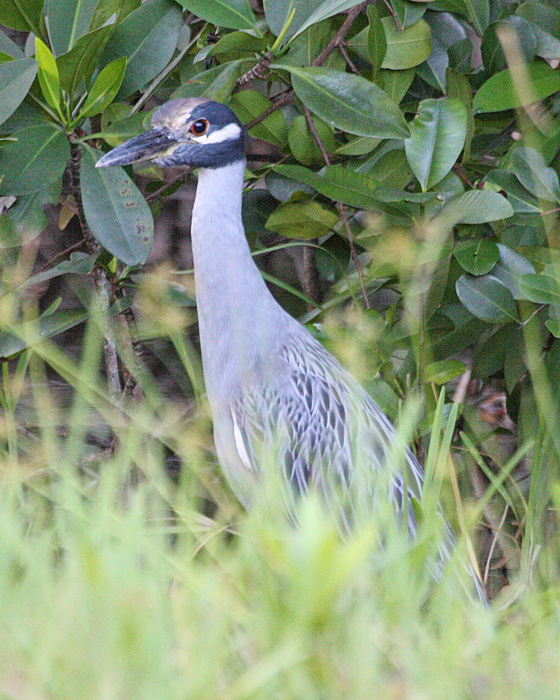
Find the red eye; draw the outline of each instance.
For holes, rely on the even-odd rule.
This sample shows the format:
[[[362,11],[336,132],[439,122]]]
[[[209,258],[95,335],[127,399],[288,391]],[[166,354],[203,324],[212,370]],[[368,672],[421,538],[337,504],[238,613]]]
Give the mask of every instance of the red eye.
[[[189,131],[193,134],[197,136],[201,136],[201,135],[205,134],[208,128],[208,121],[205,119],[199,119],[194,122],[190,127]]]

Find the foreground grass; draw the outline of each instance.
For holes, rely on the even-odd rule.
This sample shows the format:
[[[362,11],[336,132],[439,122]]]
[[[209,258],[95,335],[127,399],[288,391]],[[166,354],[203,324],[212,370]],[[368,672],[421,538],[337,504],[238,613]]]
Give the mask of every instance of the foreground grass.
[[[44,424],[44,440],[24,465],[7,456],[3,464],[0,485],[0,696],[8,698],[104,699],[265,699],[478,698],[558,698],[560,694],[560,591],[555,584],[542,591],[513,586],[487,608],[471,603],[448,581],[433,587],[423,568],[419,549],[397,534],[381,552],[376,544],[376,522],[351,541],[343,541],[313,501],[304,506],[298,530],[282,517],[273,495],[264,494],[258,506],[248,515],[238,510],[233,499],[220,491],[207,464],[193,456],[178,485],[165,474],[162,455],[137,427],[121,431],[120,447],[94,470],[74,467],[72,440],[61,445]],[[211,518],[201,515],[206,490],[214,488],[221,505]],[[555,557],[542,553],[542,561],[554,568]],[[142,477],[131,481],[131,465],[140,470]]]

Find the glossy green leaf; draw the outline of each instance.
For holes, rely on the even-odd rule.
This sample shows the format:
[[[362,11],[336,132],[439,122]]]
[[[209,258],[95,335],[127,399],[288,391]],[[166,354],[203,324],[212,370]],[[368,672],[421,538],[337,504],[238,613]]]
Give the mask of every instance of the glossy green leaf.
[[[241,121],[245,124],[258,117],[271,107],[271,101],[259,93],[253,90],[244,90],[232,96],[228,105],[236,114]],[[287,128],[284,116],[280,110],[276,110],[249,131],[250,135],[276,145],[281,148],[285,146],[287,142]]]
[[[321,237],[330,231],[338,220],[338,215],[314,201],[282,203],[271,215],[266,222],[266,228],[276,232],[288,238],[302,239],[307,240]]]
[[[486,239],[470,239],[459,243],[454,247],[453,254],[463,269],[475,276],[487,274],[497,264],[499,257],[499,250],[497,245],[493,241]]]
[[[14,134],[18,141],[0,149],[0,195],[24,195],[38,191],[55,182],[61,178],[70,157],[70,149],[67,138],[63,132],[53,126],[41,125],[22,129]]]
[[[130,14],[126,18],[116,29],[106,46],[100,63],[104,66],[118,58],[126,57],[128,60],[126,72],[118,94],[119,99],[126,97],[142,87],[158,75],[166,66],[172,57],[177,45],[182,19],[181,11],[177,5],[170,0],[150,0]]]
[[[532,148],[523,147],[515,149],[511,155],[511,162],[515,175],[524,187],[536,197],[547,201],[560,203],[560,187],[558,175],[553,169],[547,166],[541,153]]]
[[[469,12],[469,16],[475,27],[479,36],[482,36],[489,23],[490,13],[489,0],[464,0]]]
[[[172,94],[172,98],[175,99],[186,97],[200,97],[201,95],[218,101],[227,102],[235,87],[237,79],[247,71],[254,65],[254,61],[249,61],[246,59],[241,59],[236,61],[232,61],[224,65],[220,65],[207,71],[204,71],[196,75],[178,88]]]
[[[74,96],[83,80],[88,87],[104,47],[113,30],[112,26],[104,26],[78,39],[70,51],[57,59],[61,86],[69,95]]]
[[[497,169],[490,172],[485,181],[487,181],[506,193],[508,201],[511,205],[515,213],[530,213],[539,214],[541,211],[537,198],[526,190],[512,172],[507,170]]]
[[[4,63],[0,65],[0,125],[7,120],[15,111],[27,94],[32,84],[37,73],[38,65],[33,58],[22,59],[24,58]]]
[[[49,22],[49,35],[53,52],[57,56],[67,53],[75,44],[77,40],[88,32],[98,0],[46,0],[46,6]]]
[[[411,26],[399,31],[392,17],[385,17],[381,20],[385,32],[387,48],[382,65],[384,69],[402,70],[419,65],[429,57],[432,50],[431,33],[430,27],[425,20],[421,19]]]
[[[372,66],[372,78],[375,80],[382,66],[387,50],[387,40],[383,24],[380,17],[379,12],[375,5],[370,5],[367,9],[368,22],[369,24],[367,31],[367,49]]]
[[[256,21],[250,5],[249,0],[177,0],[183,7],[206,21],[219,26],[235,29],[254,30]]]
[[[473,101],[472,88],[467,78],[459,72],[451,69],[447,69],[446,74],[446,89],[448,97],[463,104],[465,108],[467,119],[467,125],[464,149],[462,161],[465,162],[469,160],[470,156],[471,141],[475,132],[475,125],[472,110]]]
[[[53,55],[49,48],[36,36],[35,42],[36,54],[36,58],[38,62],[38,77],[42,93],[48,105],[60,113],[60,102],[61,98],[59,77],[57,65]]]
[[[314,136],[309,129],[305,115],[299,115],[293,119],[288,134],[288,140],[291,152],[297,160],[305,165],[324,164],[324,161],[321,150]],[[331,153],[336,147],[333,130],[330,126],[317,118],[313,118],[315,129],[327,152]]]
[[[464,363],[457,360],[445,360],[443,361],[434,362],[425,367],[424,373],[424,381],[427,383],[434,383],[440,385],[444,384],[451,380],[464,374],[466,370],[466,367]]]
[[[118,92],[124,76],[127,62],[127,58],[120,58],[108,64],[99,74],[87,96],[86,100],[80,114],[80,118],[91,117],[105,110],[115,97]]]
[[[544,61],[539,60],[527,65],[526,69],[529,76],[530,89],[524,89],[521,85],[516,86],[510,70],[506,69],[494,75],[481,86],[474,98],[473,108],[475,112],[494,112],[517,108],[545,98],[560,90],[560,70],[554,69]]]
[[[395,18],[400,28],[404,29],[412,25],[422,18],[426,12],[427,6],[425,3],[418,0],[391,0],[391,4],[395,14]]]
[[[407,70],[382,70],[381,75],[384,87],[384,91],[397,106],[406,94],[412,83],[415,73],[412,68]]]
[[[378,182],[371,176],[356,172],[339,165],[330,166],[326,168],[319,174],[301,166],[289,165],[277,165],[275,171],[284,176],[297,181],[302,182],[312,187],[321,194],[335,201],[340,201],[356,208],[367,209],[375,208],[379,204],[373,195]]]
[[[102,246],[121,261],[129,265],[137,265],[145,262],[151,250],[153,239],[153,217],[143,195],[121,167],[96,168],[95,164],[99,155],[88,147],[83,154],[80,174],[84,211],[88,225],[93,235]]]
[[[72,328],[86,320],[88,313],[85,309],[66,309],[54,311],[36,320],[26,322],[15,327],[11,331],[0,333],[0,357],[4,358],[12,356],[49,338],[54,337],[67,330]]]
[[[515,300],[523,298],[519,285],[523,275],[530,274],[534,274],[535,270],[531,262],[525,256],[503,244],[498,244],[499,255],[499,259],[492,271],[492,275],[504,284],[510,291]]]
[[[404,140],[405,149],[408,161],[423,190],[428,190],[444,178],[454,165],[464,145],[467,131],[467,116],[465,107],[459,101],[450,99],[444,100],[427,99],[420,103],[418,114],[410,125],[410,137]]]
[[[434,219],[450,228],[459,223],[472,224],[478,224],[505,219],[513,215],[513,208],[504,196],[489,190],[470,190],[452,199],[441,211]]]
[[[1,52],[10,56],[13,58],[18,59],[24,58],[24,53],[20,47],[14,42],[2,31],[0,31],[0,50]]]
[[[381,89],[369,81],[359,76],[325,68],[301,68],[286,66],[275,66],[291,72],[292,84],[297,95],[316,115],[333,126],[349,133],[365,136],[389,138],[402,138],[408,135],[407,125],[399,109]]]
[[[536,49],[537,55],[547,59],[560,59],[560,11],[542,2],[531,1],[521,4],[516,11],[517,15],[531,23],[532,29],[536,37]]]
[[[509,289],[498,280],[490,275],[475,277],[464,275],[456,281],[456,292],[463,305],[476,317],[486,322],[497,323],[508,319],[517,321],[517,311],[515,301]]]
[[[520,292],[523,298],[536,303],[545,303],[560,304],[560,284],[556,278],[543,274],[526,274],[521,277],[519,284]]]
[[[361,0],[323,0],[315,10],[307,17],[303,23],[298,26],[293,36],[298,36],[311,26],[331,17],[346,11],[359,4]]]
[[[44,0],[2,0],[0,3],[0,23],[8,27],[22,31],[29,31],[33,33],[37,36],[42,36],[40,29],[42,14]]]

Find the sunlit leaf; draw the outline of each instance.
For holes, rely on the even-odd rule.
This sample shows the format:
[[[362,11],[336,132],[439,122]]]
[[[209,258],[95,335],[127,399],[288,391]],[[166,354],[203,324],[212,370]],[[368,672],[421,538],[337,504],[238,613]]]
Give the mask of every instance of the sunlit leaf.
[[[459,101],[450,99],[444,100],[427,99],[420,103],[418,113],[409,127],[411,136],[404,141],[405,149],[408,161],[423,190],[429,189],[442,180],[454,165],[464,145],[467,131],[467,116],[465,108]]]
[[[359,76],[324,68],[302,68],[279,65],[275,67],[289,71],[292,75],[292,84],[297,95],[314,113],[326,122],[349,133],[365,136],[391,138],[402,138],[408,135],[407,125],[399,109],[381,89],[369,81]]]

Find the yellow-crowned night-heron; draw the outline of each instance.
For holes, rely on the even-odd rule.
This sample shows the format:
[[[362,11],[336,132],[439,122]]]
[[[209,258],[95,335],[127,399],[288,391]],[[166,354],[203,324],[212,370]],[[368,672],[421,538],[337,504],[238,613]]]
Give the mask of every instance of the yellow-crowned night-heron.
[[[298,492],[318,490],[330,506],[337,509],[345,526],[354,509],[372,508],[379,495],[380,472],[388,475],[389,493],[399,511],[405,514],[412,534],[416,528],[412,499],[420,500],[423,478],[423,469],[410,451],[406,450],[406,478],[401,472],[388,474],[386,461],[397,435],[388,419],[362,387],[316,339],[275,301],[252,259],[242,223],[242,198],[245,166],[244,129],[234,113],[224,104],[192,97],[168,102],[154,113],[151,130],[120,145],[98,160],[97,167],[124,165],[146,159],[162,166],[191,166],[198,169],[198,181],[191,230],[202,361],[207,392],[213,418],[215,442],[219,460],[235,493],[246,507],[250,502],[263,461],[272,459]],[[454,542],[449,534],[443,552]],[[473,572],[476,588],[484,595]]]

